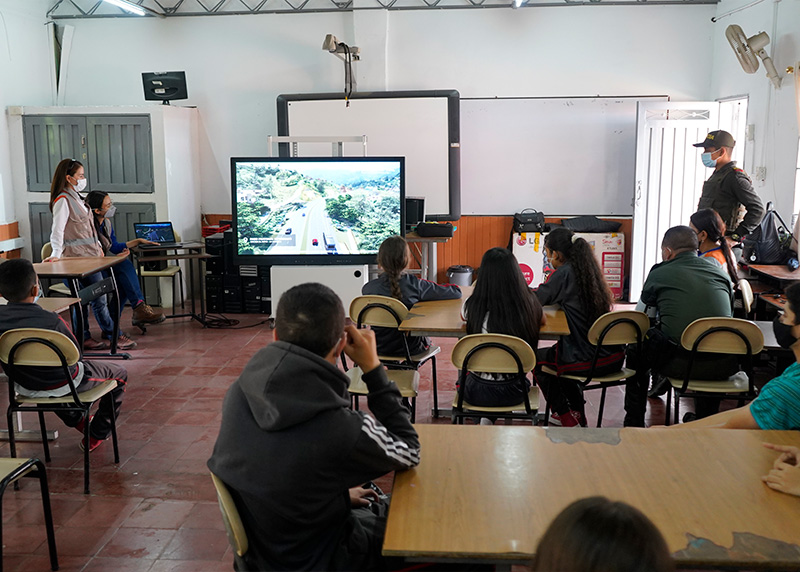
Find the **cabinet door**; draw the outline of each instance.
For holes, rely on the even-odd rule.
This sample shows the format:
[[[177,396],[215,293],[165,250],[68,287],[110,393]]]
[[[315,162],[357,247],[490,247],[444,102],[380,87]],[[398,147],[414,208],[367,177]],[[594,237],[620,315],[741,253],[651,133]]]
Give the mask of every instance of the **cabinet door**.
[[[52,179],[56,166],[62,159],[71,158],[78,160],[86,165],[87,156],[86,145],[86,121],[84,117],[76,116],[24,116],[23,121],[26,170],[28,192],[49,192]]]
[[[153,193],[153,185],[150,119],[146,116],[88,116],[86,120],[88,134],[89,164],[88,175],[91,190],[102,190],[110,193],[123,192]]]

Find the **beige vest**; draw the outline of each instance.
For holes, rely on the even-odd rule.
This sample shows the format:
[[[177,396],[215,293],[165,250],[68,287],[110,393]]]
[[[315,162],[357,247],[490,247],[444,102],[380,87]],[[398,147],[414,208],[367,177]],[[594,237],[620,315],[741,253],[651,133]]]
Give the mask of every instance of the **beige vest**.
[[[66,190],[56,197],[56,201],[66,200],[69,210],[69,217],[64,230],[64,243],[62,257],[76,257],[103,256],[98,240],[94,224],[94,218],[91,212],[79,198],[72,192]]]

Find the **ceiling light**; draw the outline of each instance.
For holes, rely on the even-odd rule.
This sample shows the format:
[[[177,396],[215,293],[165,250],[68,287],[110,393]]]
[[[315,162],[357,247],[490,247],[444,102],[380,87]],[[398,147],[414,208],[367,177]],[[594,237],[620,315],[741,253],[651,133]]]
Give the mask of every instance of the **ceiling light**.
[[[512,0],[512,8],[516,9],[521,7],[526,4],[527,4],[527,0]]]
[[[140,16],[145,16],[146,14],[145,10],[142,7],[127,0],[104,0],[108,3],[118,7],[124,10]]]

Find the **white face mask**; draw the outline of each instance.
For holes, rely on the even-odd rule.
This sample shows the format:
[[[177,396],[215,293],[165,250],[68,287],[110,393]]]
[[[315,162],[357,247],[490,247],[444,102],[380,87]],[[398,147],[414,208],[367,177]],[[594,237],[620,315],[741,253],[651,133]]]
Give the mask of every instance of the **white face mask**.
[[[80,193],[81,192],[85,189],[87,182],[85,178],[83,179],[79,179],[78,178],[77,183],[74,187],[75,191]]]

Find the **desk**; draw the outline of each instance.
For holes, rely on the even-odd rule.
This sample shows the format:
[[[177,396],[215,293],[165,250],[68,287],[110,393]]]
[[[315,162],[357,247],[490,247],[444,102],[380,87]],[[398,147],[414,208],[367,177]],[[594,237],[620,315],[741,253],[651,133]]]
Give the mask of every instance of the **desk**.
[[[420,255],[421,259],[419,261],[421,278],[437,282],[437,244],[449,241],[453,237],[421,237],[416,232],[412,232],[405,235],[405,239],[409,244],[413,244]]]
[[[627,502],[643,511],[659,527],[679,567],[800,567],[800,498],[770,490],[759,478],[769,471],[777,454],[762,447],[761,441],[800,446],[800,432],[790,431],[547,428],[516,426],[471,426],[417,425],[423,451],[420,467],[396,474],[382,554],[421,560],[473,561],[506,564],[529,562],[544,531],[555,516],[572,501],[596,494]]]
[[[206,322],[204,273],[201,265],[199,274],[200,288],[200,315],[196,311],[194,280],[194,261],[198,261],[202,265],[203,261],[214,256],[205,253],[205,244],[200,242],[188,242],[179,246],[151,247],[144,249],[137,247],[131,250],[135,256],[138,276],[144,292],[144,284],[141,273],[143,262],[151,262],[175,260],[187,260],[189,264],[188,272],[189,278],[189,288],[191,295],[191,313],[173,314],[165,317],[169,318],[190,317],[205,326]],[[156,255],[143,257],[143,253],[151,253]],[[170,255],[169,251],[174,251]]]
[[[73,297],[78,297],[79,286],[77,281],[93,274],[107,270],[126,259],[128,255],[119,255],[115,256],[89,257],[62,258],[55,262],[37,263],[33,265],[37,275],[41,278],[63,279],[67,280]],[[112,350],[107,354],[85,354],[91,357],[110,357],[126,359],[130,359],[130,355],[122,352],[117,352],[117,342],[119,331],[119,323],[120,309],[116,281],[112,272],[110,276],[113,284],[115,304],[113,308],[109,307],[114,326],[110,342]],[[81,352],[83,351],[83,321],[82,312],[77,312],[79,332],[75,336],[79,343]]]
[[[800,271],[794,270],[789,270],[786,265],[764,265],[752,264],[747,266],[751,273],[755,273],[759,278],[771,284],[775,284],[782,289],[796,281],[800,281]]]

